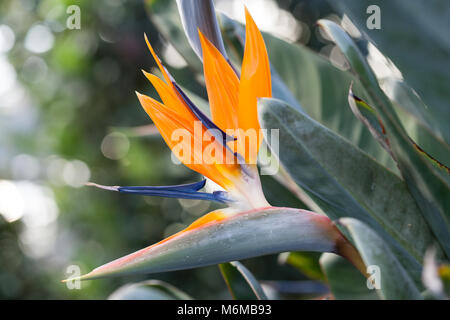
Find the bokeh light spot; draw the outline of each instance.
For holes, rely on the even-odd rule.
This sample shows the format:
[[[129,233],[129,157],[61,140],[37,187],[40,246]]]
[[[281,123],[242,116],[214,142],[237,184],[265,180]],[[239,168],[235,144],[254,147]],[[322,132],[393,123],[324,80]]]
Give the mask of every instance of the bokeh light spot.
[[[123,158],[127,155],[130,146],[129,139],[123,134],[119,132],[114,132],[105,136],[101,144],[101,150],[104,156],[110,159],[115,160],[119,160]]]
[[[72,160],[74,161],[67,162],[64,166],[63,173],[62,171],[64,181],[67,185],[78,188],[83,186],[89,181],[90,175],[90,171],[87,165],[83,162],[79,160]]]
[[[50,29],[46,26],[38,24],[34,26],[29,29],[26,35],[24,44],[26,49],[32,52],[37,53],[43,53],[49,51],[53,46],[54,42],[54,38],[53,34]]]
[[[5,25],[0,25],[0,53],[5,53],[9,51],[13,48],[15,41],[15,35],[13,31],[9,26]]]
[[[15,184],[9,181],[4,180],[0,180],[0,214],[4,217],[6,221],[11,222],[15,221],[19,219],[23,216],[24,211],[24,207],[23,202],[24,200],[20,194],[18,189]]]
[[[26,154],[20,154],[16,156],[11,160],[11,172],[14,179],[19,180],[31,180],[35,179],[39,176],[40,170],[40,165],[38,160],[34,157],[30,155]]]

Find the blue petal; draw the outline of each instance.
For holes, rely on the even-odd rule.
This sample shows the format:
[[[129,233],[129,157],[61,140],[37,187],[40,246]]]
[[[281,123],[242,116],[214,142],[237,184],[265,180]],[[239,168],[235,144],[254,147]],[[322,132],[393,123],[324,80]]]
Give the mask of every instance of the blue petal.
[[[160,190],[164,190],[183,191],[187,192],[191,191],[194,192],[199,190],[204,187],[206,183],[206,179],[203,180],[198,182],[187,184],[176,185],[170,186],[135,186],[119,187],[119,191],[122,187],[122,189],[126,188],[128,190],[144,191],[149,190],[147,191]]]
[[[227,196],[227,193],[222,191],[210,193],[202,192],[197,191],[205,186],[206,180],[202,180],[202,181],[194,183],[188,184],[169,186],[133,186],[117,187],[116,190],[122,193],[134,194],[146,196],[156,196],[172,198],[206,200],[220,202],[228,202],[230,201]]]
[[[227,202],[227,198],[221,193],[209,193],[192,191],[190,192],[186,192],[174,190],[164,190],[160,188],[152,190],[148,189],[146,190],[142,190],[130,189],[126,187],[119,187],[118,190],[119,192],[124,193],[134,194],[146,196],[155,196],[171,198],[186,199],[206,200],[220,202]]]

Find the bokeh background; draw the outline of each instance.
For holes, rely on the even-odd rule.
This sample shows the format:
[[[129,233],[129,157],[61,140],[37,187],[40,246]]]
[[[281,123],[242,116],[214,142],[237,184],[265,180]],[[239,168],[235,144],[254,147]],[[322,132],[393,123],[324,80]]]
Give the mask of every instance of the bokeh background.
[[[150,120],[140,106],[134,92],[135,90],[157,97],[140,70],[151,71],[155,66],[144,42],[144,31],[181,85],[205,99],[207,94],[199,79],[195,78],[184,60],[159,32],[153,23],[153,6],[162,7],[173,0],[148,1],[102,0],[97,1],[77,0],[1,0],[0,5],[0,299],[104,299],[122,284],[148,279],[159,279],[171,283],[198,299],[231,298],[216,266],[192,270],[82,282],[82,290],[69,290],[60,280],[66,278],[68,265],[78,265],[83,273],[114,259],[154,243],[182,229],[203,214],[216,208],[208,202],[139,197],[83,187],[88,180],[108,185],[164,185],[192,182],[199,179],[196,173],[171,162],[170,151],[152,126]],[[215,0],[216,7],[238,21],[244,21],[243,2],[247,5],[259,27],[288,41],[300,43],[325,56],[341,69],[348,68],[339,50],[319,33],[315,23],[319,18],[327,18],[342,24],[349,23],[335,14],[326,1],[290,0]],[[270,282],[281,280],[302,281],[304,297],[311,292],[323,293],[324,287],[308,281],[306,277],[274,255],[244,261],[245,265],[260,279]],[[288,198],[292,205],[302,208],[302,204],[269,177],[264,177],[264,188],[271,189],[269,200],[274,206]],[[81,29],[69,30],[66,26],[69,5],[78,5],[81,10]],[[300,294],[291,295],[287,286],[283,298],[299,298]]]

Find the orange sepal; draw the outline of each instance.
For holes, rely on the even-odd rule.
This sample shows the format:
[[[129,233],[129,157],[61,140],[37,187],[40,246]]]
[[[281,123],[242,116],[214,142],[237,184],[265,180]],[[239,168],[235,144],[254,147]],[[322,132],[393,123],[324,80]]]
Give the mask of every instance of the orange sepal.
[[[156,76],[143,70],[142,70],[144,74],[151,83],[157,92],[164,104],[165,105],[170,107],[174,111],[182,117],[193,122],[197,119],[194,115],[181,99],[174,89],[167,84]]]
[[[239,80],[235,72],[227,61],[216,47],[199,31],[199,35],[202,49],[204,74],[208,95],[212,119],[217,126],[224,131],[228,129],[238,129],[238,123],[236,113],[236,109],[238,105],[239,97]]]
[[[163,75],[164,78],[168,85],[170,85],[172,88],[174,90],[171,77],[168,73],[164,66],[162,65],[161,61],[157,55],[156,54],[148,39],[146,34],[144,34],[145,40],[148,47],[154,59]]]
[[[246,36],[244,54],[241,71],[239,87],[239,106],[237,111],[239,124],[239,128],[245,131],[249,129],[256,130],[258,139],[257,146],[258,150],[262,140],[259,133],[260,129],[257,112],[257,98],[266,97],[271,97],[271,81],[269,61],[265,44],[262,36],[250,14],[245,8],[246,20]],[[245,159],[254,163],[255,159],[251,159],[249,154],[246,153]]]
[[[212,142],[204,141],[206,130],[199,121],[192,117],[191,119],[181,116],[173,110],[153,99],[137,92],[136,93],[143,108],[153,121],[166,143],[172,150],[179,147],[187,153],[177,158],[185,165],[191,169],[209,178],[226,189],[233,185],[230,179],[239,175],[238,164],[225,164],[217,162],[214,158],[204,158],[210,155],[203,150],[212,144],[219,144],[211,138]],[[174,132],[179,129],[184,129],[183,136],[178,139],[174,140]],[[194,129],[195,121],[197,121],[198,130]],[[196,144],[200,141],[202,141],[201,148]],[[218,149],[225,153],[224,147]],[[178,156],[177,152],[174,153]]]

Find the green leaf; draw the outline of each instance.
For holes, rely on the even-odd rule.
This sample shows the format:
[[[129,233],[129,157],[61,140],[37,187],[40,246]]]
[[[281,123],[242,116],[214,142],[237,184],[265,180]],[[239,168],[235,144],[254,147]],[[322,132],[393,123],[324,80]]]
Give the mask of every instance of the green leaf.
[[[407,272],[386,243],[383,238],[372,229],[362,222],[356,219],[350,218],[342,218],[338,222],[345,227],[349,232],[368,269],[372,266],[374,271],[369,279],[375,280],[374,286],[381,299],[422,299],[420,292]],[[377,281],[379,281],[379,288],[377,288]]]
[[[281,185],[279,181],[275,180],[276,176],[266,175],[261,175],[260,178],[264,193],[268,202],[274,206],[283,206],[295,208],[301,208],[306,209],[305,204],[300,201],[293,193],[282,185]]]
[[[387,136],[390,142],[390,147],[393,155],[413,197],[414,197],[422,212],[447,256],[450,256],[450,187],[448,173],[442,171],[432,165],[427,158],[416,149],[400,123],[390,100],[379,86],[377,79],[363,55],[348,34],[332,21],[320,20],[319,24],[337,44],[347,58],[354,71],[359,77],[369,95],[371,106],[375,108],[385,128]]]
[[[108,298],[110,300],[190,300],[194,299],[179,289],[165,282],[158,280],[148,280],[143,282],[128,284],[120,287],[113,292]]]
[[[448,161],[450,151],[450,147],[446,141],[445,137],[438,129],[429,109],[413,89],[408,86],[404,81],[393,78],[378,79],[383,90],[391,100],[400,119],[402,124],[409,136],[435,158],[444,161]]]
[[[387,152],[391,153],[391,152],[387,136],[386,135],[384,127],[377,114],[375,110],[364,101],[353,94],[351,87],[348,95],[348,99],[350,107],[355,116],[368,128],[371,133],[373,137],[375,137],[380,144]]]
[[[286,252],[279,255],[279,263],[283,264],[287,264],[295,268],[305,275],[311,279],[323,281],[325,278],[320,266],[319,261],[320,253],[308,252]],[[357,272],[358,272],[353,266],[351,267]]]
[[[337,255],[329,253],[323,253],[320,259],[320,264],[326,277],[328,284],[333,295],[338,300],[378,300],[379,298],[375,290],[370,290],[367,285],[367,279],[351,265],[348,261]]]
[[[212,221],[200,226],[185,230],[156,244],[133,253],[104,265],[81,277],[82,280],[110,276],[140,273],[146,274],[194,268],[287,251],[297,251],[340,252],[356,262],[358,257],[352,256],[354,250],[330,220],[324,216],[300,209],[270,207],[261,209],[238,213],[218,221]]]
[[[229,289],[231,294],[234,299],[243,300],[252,300],[256,299],[261,300],[267,300],[267,297],[258,281],[248,269],[244,265],[237,261],[225,263],[219,265],[220,270]]]
[[[298,112],[283,102],[275,99],[260,99],[258,107],[261,126],[266,129],[279,129],[279,151],[278,156],[282,165],[300,187],[304,189],[331,219],[346,217],[352,217],[365,222],[384,237],[395,252],[401,256],[401,261],[416,281],[420,283],[420,277],[422,257],[426,249],[434,240],[431,232],[419,209],[402,180],[349,142],[307,116]]]
[[[357,118],[364,123],[372,134],[384,148],[390,153],[392,157],[396,157],[392,153],[390,146],[389,140],[386,134],[384,126],[378,115],[376,111],[364,101],[353,94],[350,87],[349,96],[349,103],[350,107]],[[412,139],[409,140],[413,145],[416,150],[418,151],[425,157],[437,168],[444,171],[444,173],[450,173],[450,169],[425,151]],[[450,175],[445,174],[443,178],[450,178]]]
[[[443,137],[447,144],[450,144],[450,127],[447,122],[450,117],[450,109],[448,105],[450,98],[450,92],[447,87],[450,82],[450,58],[450,42],[447,32],[450,28],[450,8],[447,0],[419,1],[400,0],[394,1],[372,0],[341,0],[339,1],[328,1],[338,10],[348,16],[358,29],[363,31],[377,46],[385,55],[389,57],[398,68],[406,82],[416,90],[423,99],[428,108],[426,109],[413,107],[417,115],[426,122],[437,135]],[[381,12],[381,30],[367,28],[366,23],[369,14],[365,14],[368,5],[378,5]],[[397,88],[393,88],[388,95],[392,100],[398,93]],[[411,33],[411,26],[415,27]]]

